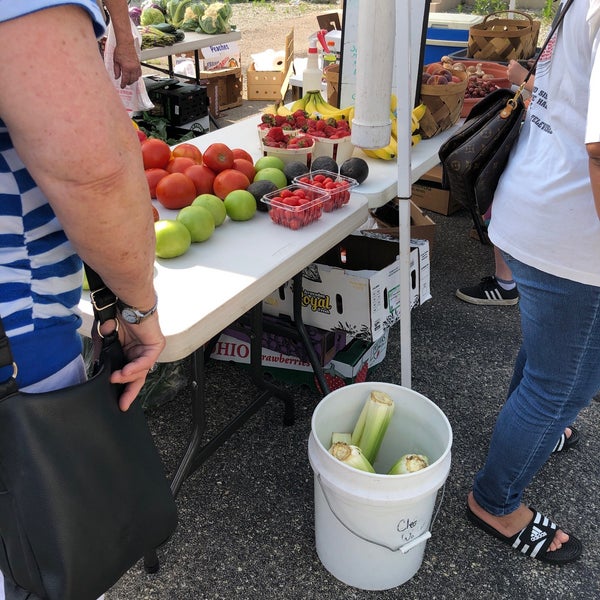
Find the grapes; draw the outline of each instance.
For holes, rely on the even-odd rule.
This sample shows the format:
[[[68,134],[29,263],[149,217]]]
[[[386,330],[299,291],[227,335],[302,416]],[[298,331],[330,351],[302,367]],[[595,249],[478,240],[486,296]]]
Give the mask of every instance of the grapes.
[[[467,87],[465,91],[465,98],[483,98],[499,87],[494,83],[477,76],[470,76],[469,78]]]

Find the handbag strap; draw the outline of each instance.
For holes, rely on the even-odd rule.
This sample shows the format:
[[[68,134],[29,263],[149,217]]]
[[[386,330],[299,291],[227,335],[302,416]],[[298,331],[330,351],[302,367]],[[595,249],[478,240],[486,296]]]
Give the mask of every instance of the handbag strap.
[[[517,106],[526,84],[535,71],[538,62],[549,42],[560,25],[568,8],[572,5],[573,0],[567,0],[563,7],[558,12],[554,20],[544,43],[540,49],[531,65],[525,78],[515,92],[514,96],[508,100],[506,105],[499,113],[502,118],[508,118],[512,112]]]
[[[521,91],[523,89],[526,83],[535,71],[538,62],[549,42],[560,25],[566,12],[574,0],[567,0],[563,7],[559,7],[559,11],[554,19],[550,30],[543,44],[530,67],[528,73],[520,87]]]
[[[90,298],[98,331],[101,324],[111,319],[115,320],[116,326],[118,332],[117,308],[117,298],[113,292],[106,286],[99,275],[88,265],[84,262],[84,267],[90,290]],[[1,394],[0,392],[0,399],[6,395],[7,385],[12,392],[17,390],[16,383],[16,378],[18,367],[14,361],[8,338],[5,331],[1,316],[0,318],[0,369],[11,365],[13,369],[13,375],[8,381],[0,384]]]

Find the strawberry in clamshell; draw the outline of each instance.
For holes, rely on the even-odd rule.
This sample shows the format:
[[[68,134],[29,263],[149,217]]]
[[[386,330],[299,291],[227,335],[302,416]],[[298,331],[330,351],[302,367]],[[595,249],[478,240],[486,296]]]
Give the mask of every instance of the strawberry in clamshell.
[[[325,382],[328,387],[330,392],[343,387],[347,386],[345,379],[337,373],[334,366],[330,365],[329,367],[325,367],[324,372],[324,376]],[[367,361],[365,361],[355,376],[353,383],[360,383],[366,381],[369,366]],[[323,391],[316,376],[314,378],[315,385],[319,393],[323,394]]]
[[[267,133],[262,139],[263,146],[278,148],[292,149],[297,148],[307,148],[313,146],[314,142],[312,136],[304,134],[288,134],[282,127],[274,126],[269,129]]]

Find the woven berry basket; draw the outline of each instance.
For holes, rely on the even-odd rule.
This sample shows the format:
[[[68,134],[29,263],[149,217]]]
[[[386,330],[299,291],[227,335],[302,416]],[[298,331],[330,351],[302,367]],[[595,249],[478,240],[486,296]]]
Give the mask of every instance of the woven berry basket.
[[[473,26],[469,29],[468,50],[468,56],[477,60],[500,61],[508,62],[512,59],[518,60],[531,58],[535,55],[540,27],[540,21],[534,21],[529,14],[518,11],[498,11],[487,15],[482,22]],[[498,15],[512,13],[513,18],[498,18]]]
[[[419,124],[422,137],[428,139],[454,125],[460,117],[463,106],[467,84],[467,75],[462,72],[458,72],[454,74],[462,81],[443,85],[435,85],[421,84],[421,100],[427,109]]]

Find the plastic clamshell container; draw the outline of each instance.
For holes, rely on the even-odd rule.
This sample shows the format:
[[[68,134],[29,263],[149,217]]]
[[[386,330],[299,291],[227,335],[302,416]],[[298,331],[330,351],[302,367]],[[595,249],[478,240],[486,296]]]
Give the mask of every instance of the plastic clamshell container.
[[[296,230],[301,228],[317,220],[321,217],[324,205],[330,197],[327,191],[312,187],[293,184],[267,194],[260,198],[262,202],[268,205],[269,214],[272,221],[277,224]],[[296,200],[288,200],[288,198],[296,198]]]
[[[349,202],[351,190],[359,185],[355,179],[325,170],[317,170],[301,176],[294,178],[293,182],[298,185],[305,186],[311,189],[326,191],[330,196],[329,200],[325,202],[323,208],[326,212],[330,212],[343,206]],[[332,180],[330,181],[339,185],[330,189],[322,188],[317,182],[319,176],[323,176],[325,181]]]

